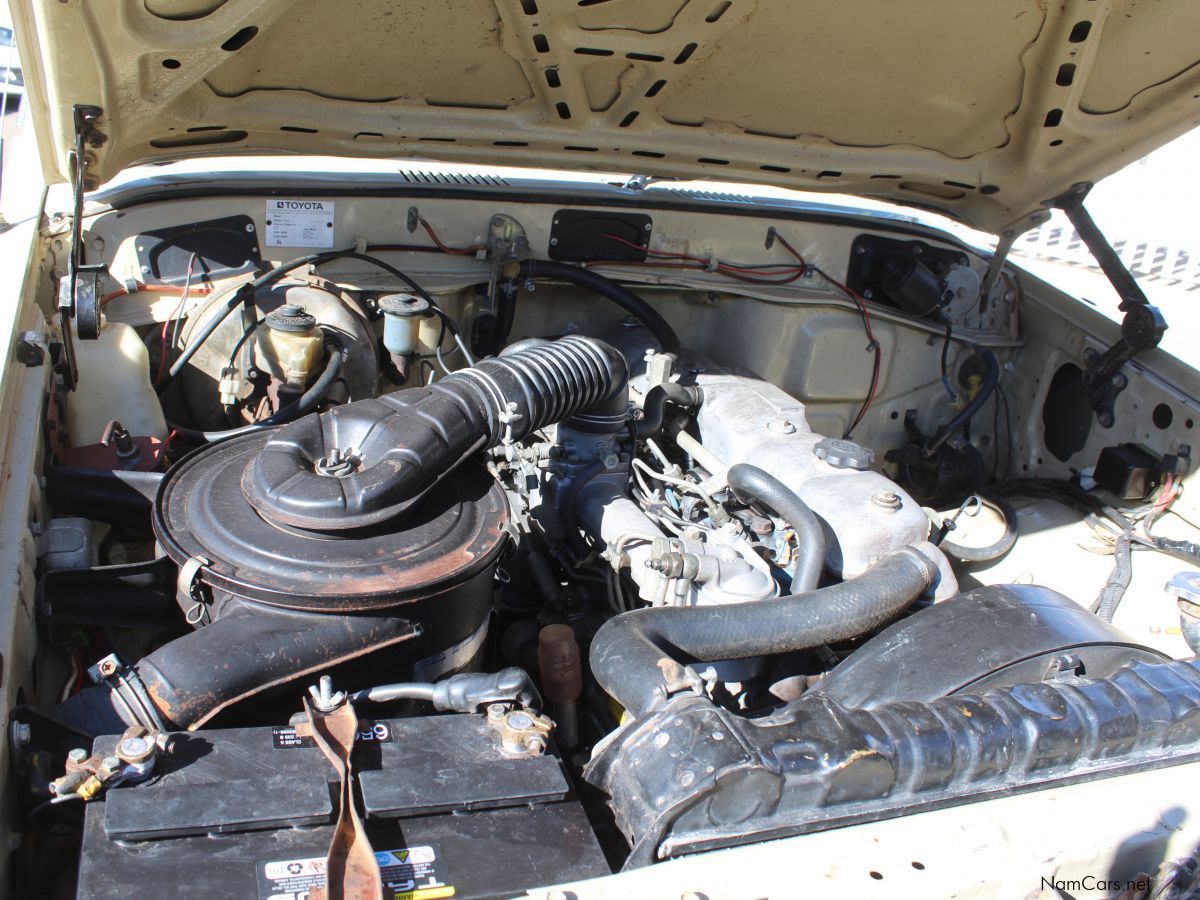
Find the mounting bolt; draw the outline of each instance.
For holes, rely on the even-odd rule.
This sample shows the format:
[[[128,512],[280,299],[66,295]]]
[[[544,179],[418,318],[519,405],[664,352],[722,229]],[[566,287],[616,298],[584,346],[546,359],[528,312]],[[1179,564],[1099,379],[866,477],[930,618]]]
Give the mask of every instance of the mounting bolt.
[[[86,749],[82,748],[74,748],[68,752],[68,760],[77,765],[82,763],[87,759],[89,755]]]
[[[342,705],[347,699],[345,692],[340,691],[334,692],[332,678],[327,675],[322,675],[317,685],[309,687],[309,693],[317,710],[323,713],[330,713]]]
[[[28,746],[31,741],[31,730],[28,723],[14,722],[12,726],[11,735],[13,743],[17,747],[23,747]]]
[[[902,504],[900,496],[894,490],[884,490],[873,495],[871,499],[873,504],[889,512],[894,512],[900,509]]]
[[[778,418],[770,421],[767,427],[769,431],[779,434],[791,434],[795,433],[796,429],[794,425],[785,418]]]
[[[532,754],[539,754],[545,751],[546,745],[545,740],[540,736],[535,735],[527,739],[525,743],[526,749]]]
[[[255,230],[255,225],[252,223],[248,223],[245,227],[246,233],[253,233]]]

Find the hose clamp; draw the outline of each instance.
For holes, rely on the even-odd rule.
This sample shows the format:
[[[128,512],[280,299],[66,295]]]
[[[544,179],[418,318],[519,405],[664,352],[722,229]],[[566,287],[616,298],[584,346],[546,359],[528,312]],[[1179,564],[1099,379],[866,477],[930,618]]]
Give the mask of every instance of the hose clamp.
[[[189,598],[192,602],[185,614],[185,620],[194,627],[211,623],[209,610],[210,599],[199,576],[203,569],[211,564],[210,560],[199,556],[191,556],[180,568],[177,580],[177,596]]]
[[[482,370],[476,367],[470,367],[454,373],[464,375],[472,378],[483,387],[495,405],[497,419],[502,428],[500,435],[500,442],[502,446],[508,447],[516,443],[514,435],[514,425],[523,418],[518,411],[520,407],[515,401],[507,401],[498,383]]]

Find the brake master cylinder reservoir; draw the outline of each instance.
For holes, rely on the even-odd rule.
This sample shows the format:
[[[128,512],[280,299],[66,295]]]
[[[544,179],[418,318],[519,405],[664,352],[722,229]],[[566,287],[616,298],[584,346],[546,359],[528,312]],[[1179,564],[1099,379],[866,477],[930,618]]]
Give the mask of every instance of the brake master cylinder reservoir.
[[[284,305],[267,315],[265,323],[267,327],[258,329],[258,345],[264,365],[273,376],[293,389],[302,389],[320,356],[322,348],[322,334],[316,323],[315,317],[307,313],[303,307],[292,305]]]

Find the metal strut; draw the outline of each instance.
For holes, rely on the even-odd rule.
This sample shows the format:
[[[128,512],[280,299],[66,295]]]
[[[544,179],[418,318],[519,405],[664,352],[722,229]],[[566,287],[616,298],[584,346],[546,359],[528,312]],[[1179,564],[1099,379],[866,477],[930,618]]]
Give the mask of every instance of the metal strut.
[[[1128,385],[1128,378],[1119,371],[1134,355],[1154,347],[1160,343],[1167,326],[1161,311],[1150,303],[1130,272],[1082,204],[1093,185],[1081,182],[1049,204],[1063,211],[1121,298],[1118,308],[1125,314],[1121,324],[1121,338],[1103,353],[1090,349],[1085,352],[1084,384],[1101,427],[1110,428],[1115,423],[1114,406],[1117,395]]]

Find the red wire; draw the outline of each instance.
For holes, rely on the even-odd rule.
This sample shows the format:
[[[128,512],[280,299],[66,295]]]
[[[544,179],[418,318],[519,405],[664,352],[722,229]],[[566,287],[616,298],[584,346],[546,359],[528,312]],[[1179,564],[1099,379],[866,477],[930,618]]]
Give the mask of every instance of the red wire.
[[[486,248],[482,245],[477,244],[459,248],[453,248],[448,246],[443,243],[429,222],[423,218],[418,221],[434,243],[438,250],[443,253],[457,255],[472,255],[478,251]]]
[[[753,266],[732,264],[681,253],[649,249],[614,234],[605,234],[604,237],[622,245],[638,251],[656,259],[677,260],[676,264],[633,260],[596,260],[591,264],[625,264],[658,267],[712,271],[743,282],[768,285],[780,285],[792,283],[803,274],[807,267],[783,263],[773,263]],[[765,273],[769,276],[776,275],[783,277],[760,277],[760,273]]]
[[[1168,474],[1165,479],[1163,491],[1155,504],[1155,509],[1159,511],[1164,511],[1174,502],[1177,486],[1175,483],[1173,474]]]
[[[143,292],[168,294],[179,296],[180,290],[168,285],[136,283],[134,289],[134,294]],[[126,289],[122,288],[103,296],[99,302],[102,307],[117,298],[131,294]],[[193,286],[190,293],[207,294],[212,292],[212,287],[198,286]]]
[[[167,336],[172,322],[180,316],[185,306],[190,292],[192,272],[196,256],[193,252],[189,260],[186,280],[178,303],[170,316],[164,320],[160,336],[160,362],[156,379],[156,384],[160,384],[166,369],[167,353]]]
[[[868,395],[843,437],[848,439],[856,427],[861,423],[875,398],[881,371],[881,347],[874,335],[870,315],[864,299],[846,285],[830,276],[821,269],[814,267],[815,271],[828,282],[849,296],[858,307],[869,342],[866,349],[873,352],[874,356],[871,383]]]

